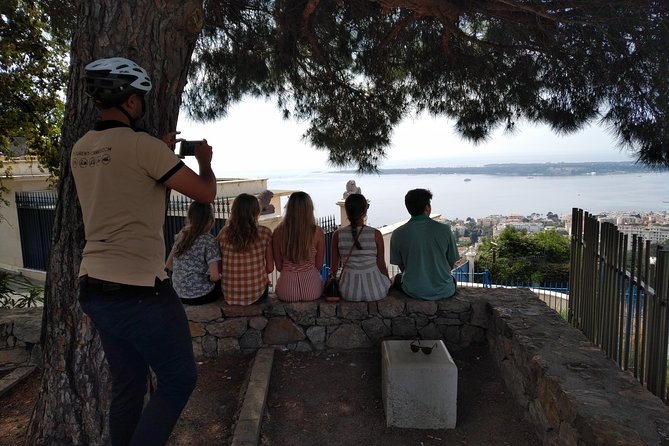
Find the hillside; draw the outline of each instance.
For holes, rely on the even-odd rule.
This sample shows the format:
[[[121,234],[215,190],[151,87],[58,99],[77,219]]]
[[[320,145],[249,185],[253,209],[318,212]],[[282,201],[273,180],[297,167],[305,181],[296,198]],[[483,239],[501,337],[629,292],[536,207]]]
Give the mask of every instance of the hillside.
[[[396,168],[380,169],[378,174],[451,174],[521,176],[565,176],[598,175],[651,172],[648,167],[630,162],[581,162],[577,163],[526,163],[490,164],[479,166],[437,167],[405,168]]]

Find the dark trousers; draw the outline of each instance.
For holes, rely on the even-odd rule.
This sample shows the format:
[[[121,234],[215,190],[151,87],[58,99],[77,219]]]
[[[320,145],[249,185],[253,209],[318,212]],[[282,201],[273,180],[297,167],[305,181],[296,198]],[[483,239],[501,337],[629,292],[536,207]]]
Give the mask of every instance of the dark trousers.
[[[404,292],[402,288],[403,273],[399,273],[394,276],[391,287],[392,288],[396,289],[402,292]],[[452,275],[452,277],[456,291],[457,291],[457,280]]]
[[[195,386],[196,380],[196,370],[189,327],[183,306],[168,281],[157,282],[155,287],[145,287],[122,285],[107,282],[95,283],[83,278],[80,285],[80,303],[85,313],[90,317],[98,331],[109,366],[112,380],[112,398],[109,414],[111,445],[116,446],[135,446],[164,445]],[[157,378],[157,387],[145,408],[143,406],[150,366]]]

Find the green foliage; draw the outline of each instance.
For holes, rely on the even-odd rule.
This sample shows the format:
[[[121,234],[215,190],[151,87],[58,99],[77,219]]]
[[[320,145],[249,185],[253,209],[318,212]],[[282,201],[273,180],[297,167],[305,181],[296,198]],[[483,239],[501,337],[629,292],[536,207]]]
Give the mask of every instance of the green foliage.
[[[467,238],[459,238],[457,242],[457,246],[460,247],[467,247],[471,246],[471,240]]]
[[[60,128],[63,122],[64,100],[64,89],[67,73],[66,57],[68,49],[68,33],[64,22],[56,21],[63,17],[69,6],[62,6],[59,11],[47,1],[8,0],[3,2],[0,8],[0,108],[4,111],[0,115],[0,152],[12,156],[11,142],[15,137],[24,140],[29,154],[38,156],[40,164],[57,176],[60,157]]]
[[[542,254],[546,257],[546,261],[554,263],[569,262],[570,258],[570,238],[555,231],[544,231],[533,235],[532,237],[539,248]]]
[[[366,0],[333,1],[281,0],[206,1],[206,28],[194,54],[185,104],[196,119],[211,119],[225,115],[229,105],[247,95],[275,98],[284,115],[310,122],[305,137],[318,149],[329,150],[329,160],[336,165],[356,165],[361,171],[375,170],[385,153],[393,128],[404,118],[420,111],[454,119],[456,131],[469,140],[482,141],[500,126],[511,132],[521,120],[548,124],[558,133],[573,132],[598,119],[610,128],[622,146],[634,150],[642,164],[669,167],[669,102],[669,52],[669,6],[665,1],[633,2],[626,0],[568,0],[558,3],[541,1],[469,2],[443,1],[443,7],[433,8],[432,1],[398,2],[404,7],[388,7],[382,2]]]
[[[44,291],[42,287],[35,284],[27,278],[23,276],[18,276],[4,271],[0,271],[0,308],[19,308],[34,307],[42,305],[44,301]]]
[[[569,278],[569,267],[570,245],[569,238],[554,231],[545,231],[530,235],[523,231],[517,230],[511,227],[506,227],[498,237],[486,239],[479,247],[479,257],[477,261],[477,269],[487,268],[491,273],[494,281],[502,281],[532,283],[555,282],[566,282]],[[495,258],[493,262],[493,253]]]

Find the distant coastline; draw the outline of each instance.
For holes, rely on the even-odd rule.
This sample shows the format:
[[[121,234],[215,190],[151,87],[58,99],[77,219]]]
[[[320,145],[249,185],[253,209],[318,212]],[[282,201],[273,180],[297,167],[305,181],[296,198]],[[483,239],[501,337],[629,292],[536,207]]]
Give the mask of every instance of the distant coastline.
[[[437,174],[495,175],[502,176],[525,176],[529,177],[540,176],[568,176],[601,175],[662,172],[662,170],[653,169],[636,163],[622,161],[624,162],[572,162],[550,163],[518,163],[490,164],[479,166],[437,167],[403,168],[389,168],[379,169],[379,175],[407,174],[414,175],[428,174],[432,175]],[[355,173],[355,171],[340,171],[340,173]]]
[[[368,213],[370,225],[376,227],[395,223],[408,217],[403,199],[408,189],[425,187],[434,193],[432,211],[450,219],[471,217],[476,218],[492,215],[503,215],[516,214],[528,216],[533,213],[546,214],[550,212],[560,215],[571,212],[574,207],[596,214],[603,212],[628,212],[669,211],[669,172],[658,173],[651,171],[625,171],[616,163],[612,172],[624,172],[619,174],[573,175],[522,175],[517,169],[515,174],[442,174],[436,173],[419,175],[405,174],[364,174],[322,171],[298,175],[272,176],[268,181],[268,189],[273,190],[302,190],[310,193],[318,216],[340,215],[341,210],[337,203],[341,201],[347,180],[353,179],[371,204]],[[590,163],[585,163],[583,167],[588,166],[586,172],[604,172]],[[409,173],[415,169],[402,170]]]

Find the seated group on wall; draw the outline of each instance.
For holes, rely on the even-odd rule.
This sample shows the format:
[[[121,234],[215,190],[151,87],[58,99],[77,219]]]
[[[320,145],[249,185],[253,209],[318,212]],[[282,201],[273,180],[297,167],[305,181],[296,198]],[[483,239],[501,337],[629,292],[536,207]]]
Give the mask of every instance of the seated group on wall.
[[[294,192],[289,197],[283,219],[274,232],[258,223],[261,210],[257,197],[241,193],[233,202],[230,216],[216,238],[210,233],[214,220],[212,205],[193,202],[188,211],[188,224],[178,234],[167,261],[167,268],[172,270],[172,284],[184,304],[196,305],[215,301],[221,297],[230,305],[248,305],[267,299],[270,285],[268,275],[276,269],[280,273],[274,288],[277,299],[287,302],[312,301],[329,294],[328,300],[373,301],[386,297],[390,288],[394,287],[410,297],[432,301],[452,297],[457,287],[450,271],[458,258],[456,242],[449,226],[430,219],[432,193],[425,189],[412,189],[405,195],[405,206],[411,216],[410,220],[393,232],[390,244],[390,262],[398,266],[401,272],[391,279],[384,258],[384,241],[380,230],[366,225],[369,203],[359,190],[345,194],[344,208],[350,223],[333,233],[330,249],[331,267],[327,276],[322,273],[326,250],[324,232],[316,223],[312,198],[305,192]],[[337,297],[323,291],[334,281],[337,285]]]

